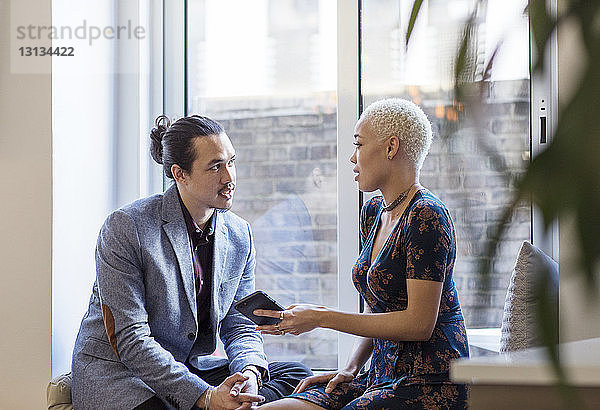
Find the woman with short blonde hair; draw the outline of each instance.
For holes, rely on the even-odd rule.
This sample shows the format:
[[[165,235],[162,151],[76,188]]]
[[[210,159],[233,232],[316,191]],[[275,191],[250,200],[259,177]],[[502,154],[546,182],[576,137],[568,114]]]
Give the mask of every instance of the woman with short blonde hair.
[[[456,248],[456,237],[450,214],[441,200],[419,183],[419,173],[432,141],[431,125],[422,110],[410,101],[399,99],[386,99],[371,104],[363,113],[355,126],[354,139],[355,150],[350,160],[354,165],[359,190],[366,192],[380,190],[382,194],[371,199],[362,208],[360,222],[361,252],[352,271],[355,286],[365,301],[365,313],[347,313],[321,306],[303,304],[290,306],[284,312],[258,311],[254,313],[283,319],[275,325],[258,327],[265,334],[301,334],[319,327],[332,329],[361,337],[345,368],[335,372],[304,379],[290,397],[267,404],[263,408],[309,409],[466,408],[467,386],[450,383],[449,366],[453,359],[468,356],[467,336],[453,276]],[[363,367],[370,357],[370,367],[363,372]]]

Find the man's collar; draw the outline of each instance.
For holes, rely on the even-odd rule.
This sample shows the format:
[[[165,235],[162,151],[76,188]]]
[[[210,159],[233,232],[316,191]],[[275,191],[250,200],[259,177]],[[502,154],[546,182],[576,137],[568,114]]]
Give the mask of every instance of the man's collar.
[[[206,226],[207,226],[207,230],[206,235],[208,236],[213,235],[215,231],[216,221],[217,212],[216,209],[214,209],[210,219],[209,220]]]
[[[178,189],[177,192],[179,200],[186,224],[189,233],[195,233],[201,237],[205,237],[213,235],[215,230],[216,222],[216,209],[214,209],[212,214],[206,225],[206,233],[201,229],[193,219],[189,211],[185,205],[180,195]]]

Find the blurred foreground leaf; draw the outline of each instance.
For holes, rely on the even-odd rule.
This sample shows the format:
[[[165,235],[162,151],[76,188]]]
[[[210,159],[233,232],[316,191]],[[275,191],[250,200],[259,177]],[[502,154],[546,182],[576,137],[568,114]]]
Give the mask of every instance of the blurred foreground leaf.
[[[418,15],[421,7],[422,5],[423,0],[415,0],[413,4],[413,5],[409,22],[407,30],[406,37],[405,46],[407,47],[413,31],[416,21]]]

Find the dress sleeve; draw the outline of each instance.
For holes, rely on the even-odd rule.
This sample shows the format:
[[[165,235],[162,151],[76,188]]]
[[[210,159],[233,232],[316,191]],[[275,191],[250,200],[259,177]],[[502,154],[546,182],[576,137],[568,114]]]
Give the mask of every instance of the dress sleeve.
[[[411,210],[408,217],[408,226],[405,238],[407,259],[406,274],[406,279],[417,279],[444,282],[449,254],[452,248],[454,239],[452,224],[446,211],[440,205],[428,200],[423,200],[416,203]]]

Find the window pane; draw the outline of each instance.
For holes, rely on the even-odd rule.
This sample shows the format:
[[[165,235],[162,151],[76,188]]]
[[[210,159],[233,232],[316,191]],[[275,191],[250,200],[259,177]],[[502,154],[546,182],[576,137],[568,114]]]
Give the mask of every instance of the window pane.
[[[337,306],[336,73],[336,0],[189,0],[188,5],[188,114],[203,114],[219,120],[224,126],[237,151],[237,188],[233,210],[252,224],[257,252],[256,288],[264,290],[283,305],[302,302]],[[265,337],[265,350],[270,360],[298,360],[314,368],[333,368],[337,366],[337,334],[327,330],[317,330],[303,336]]]
[[[482,109],[484,129],[475,127],[472,113],[466,112],[452,101],[453,65],[463,26],[475,2],[471,0],[424,0],[407,52],[403,45],[413,0],[364,0],[363,5],[362,36],[362,87],[364,106],[379,98],[393,96],[407,98],[422,106],[433,124],[435,139],[421,174],[421,183],[441,198],[449,208],[455,223],[458,241],[454,279],[459,290],[467,327],[500,327],[507,285],[522,240],[530,240],[531,222],[529,203],[520,206],[512,219],[510,229],[501,244],[499,255],[494,260],[489,290],[485,290],[477,274],[478,264],[485,256],[485,247],[505,205],[509,202],[514,188],[505,178],[506,174],[495,167],[497,158],[513,176],[523,172],[529,160],[529,78],[528,55],[529,51],[528,20],[523,14],[527,2],[523,0],[488,0],[480,10],[474,43],[476,48],[474,63],[481,73],[499,40],[503,38],[503,45],[498,54],[490,81],[486,83],[486,93]]]

